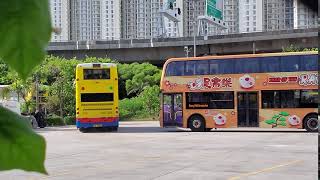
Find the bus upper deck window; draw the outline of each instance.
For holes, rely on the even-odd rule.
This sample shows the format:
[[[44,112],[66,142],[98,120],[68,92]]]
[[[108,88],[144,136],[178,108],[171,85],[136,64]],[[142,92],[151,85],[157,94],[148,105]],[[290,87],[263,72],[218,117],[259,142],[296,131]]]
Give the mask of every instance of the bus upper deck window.
[[[185,63],[181,61],[182,62],[172,62],[167,65],[166,72],[166,76],[183,76],[184,74],[184,65]]]
[[[303,67],[301,67],[303,71],[317,71],[318,69],[318,55],[303,55],[305,56],[300,56],[301,58],[300,57],[301,65]]]
[[[281,58],[281,71],[284,72],[293,72],[301,70],[300,63],[299,64],[300,58],[299,56],[284,56],[282,57]]]
[[[84,69],[84,78],[85,80],[100,79],[110,79],[110,69]]]

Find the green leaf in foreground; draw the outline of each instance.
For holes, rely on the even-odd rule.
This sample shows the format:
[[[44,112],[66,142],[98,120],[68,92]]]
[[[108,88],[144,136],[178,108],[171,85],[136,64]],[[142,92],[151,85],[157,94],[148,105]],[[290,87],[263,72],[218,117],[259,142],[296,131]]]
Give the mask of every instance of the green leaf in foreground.
[[[0,158],[0,170],[21,169],[27,171],[34,171],[42,173],[47,174],[46,170],[44,166],[45,156],[46,143],[44,138],[33,131],[28,123],[28,120],[0,106],[0,145],[1,149]]]
[[[45,49],[50,39],[52,29],[51,26],[49,9],[47,0],[0,0],[0,5],[0,59],[2,59],[18,72],[23,79],[26,79],[28,75],[34,67],[44,59],[45,53]]]

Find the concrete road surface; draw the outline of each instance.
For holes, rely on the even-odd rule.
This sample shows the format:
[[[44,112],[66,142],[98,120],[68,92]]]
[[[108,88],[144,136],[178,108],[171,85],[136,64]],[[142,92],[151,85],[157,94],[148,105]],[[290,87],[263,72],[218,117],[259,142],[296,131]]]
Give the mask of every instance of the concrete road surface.
[[[0,180],[42,180],[46,179],[53,180],[98,180],[102,179],[157,180],[177,179],[184,180],[191,179],[200,180],[204,179],[213,180],[236,180],[240,179],[257,180],[291,180],[295,179],[312,180],[318,179],[318,134],[305,132],[300,130],[288,131],[281,131],[254,129],[233,129],[199,133],[192,133],[186,130],[168,129],[160,129],[158,122],[122,122],[117,133],[80,133],[73,127],[57,127],[38,130],[46,139],[48,144],[46,166],[50,175],[46,176],[35,173],[29,173],[16,170],[12,171],[0,172]]]

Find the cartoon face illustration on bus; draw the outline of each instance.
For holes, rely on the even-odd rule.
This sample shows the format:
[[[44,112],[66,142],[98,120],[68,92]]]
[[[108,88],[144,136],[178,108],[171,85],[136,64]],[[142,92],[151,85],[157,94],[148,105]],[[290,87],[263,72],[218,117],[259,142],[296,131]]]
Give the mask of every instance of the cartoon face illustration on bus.
[[[299,125],[301,121],[299,117],[295,115],[290,116],[288,118],[289,124],[294,126]]]
[[[247,89],[252,88],[255,84],[255,79],[249,75],[247,74],[245,74],[245,75],[239,78],[239,82],[241,87],[245,89]]]
[[[220,125],[222,125],[226,124],[227,118],[226,120],[226,116],[223,115],[219,113],[220,114],[215,115],[213,118],[215,122],[215,124]]]
[[[193,80],[195,81],[190,81],[187,85],[187,87],[191,90],[199,90],[203,89],[203,85],[204,85],[203,79],[199,78],[197,79]]]

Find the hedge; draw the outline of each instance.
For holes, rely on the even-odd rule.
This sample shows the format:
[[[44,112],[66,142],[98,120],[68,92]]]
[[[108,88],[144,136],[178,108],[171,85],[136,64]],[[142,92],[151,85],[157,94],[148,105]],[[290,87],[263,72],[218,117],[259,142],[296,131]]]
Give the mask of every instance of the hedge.
[[[61,126],[65,125],[65,124],[62,118],[58,116],[53,115],[55,116],[50,116],[46,118],[46,119],[48,126]]]

